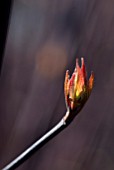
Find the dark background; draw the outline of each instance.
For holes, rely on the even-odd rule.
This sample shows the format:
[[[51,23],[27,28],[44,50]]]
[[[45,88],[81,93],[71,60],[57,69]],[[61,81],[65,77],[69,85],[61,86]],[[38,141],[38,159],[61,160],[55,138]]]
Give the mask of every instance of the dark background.
[[[0,12],[1,10],[0,17],[0,72],[1,70],[1,69],[3,58],[5,46],[6,39],[9,25],[10,15],[11,17],[10,13],[12,8],[12,0],[1,0],[0,3]]]
[[[65,70],[69,69],[71,74],[74,69],[76,57],[80,58],[84,56],[89,77],[91,69],[95,74],[95,84],[91,96],[82,111],[68,127],[48,143],[21,166],[16,169],[23,170],[96,170],[114,170],[114,111],[113,107],[114,85],[114,1],[110,0],[63,0],[59,1],[55,0],[14,0],[11,12],[11,17],[7,15],[10,19],[7,40],[6,42],[0,80],[0,166],[1,168],[9,162],[55,125],[62,117],[66,110],[65,106],[63,89]],[[5,36],[3,40],[5,43]]]

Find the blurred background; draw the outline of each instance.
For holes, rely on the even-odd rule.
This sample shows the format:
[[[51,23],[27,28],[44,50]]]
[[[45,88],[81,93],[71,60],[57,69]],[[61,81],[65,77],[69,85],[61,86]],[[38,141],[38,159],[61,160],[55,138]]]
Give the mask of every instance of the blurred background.
[[[71,75],[75,66],[75,59],[85,57],[85,62],[89,78],[92,69],[95,74],[95,84],[90,98],[81,112],[67,128],[49,142],[17,169],[20,170],[91,170],[114,170],[114,110],[113,106],[114,84],[114,1],[110,0],[63,0],[59,1],[55,0],[13,0],[12,5],[8,29],[3,58],[0,80],[0,169],[8,163],[44,134],[54,126],[62,117],[66,111],[64,97],[64,84],[65,70],[69,69]]]

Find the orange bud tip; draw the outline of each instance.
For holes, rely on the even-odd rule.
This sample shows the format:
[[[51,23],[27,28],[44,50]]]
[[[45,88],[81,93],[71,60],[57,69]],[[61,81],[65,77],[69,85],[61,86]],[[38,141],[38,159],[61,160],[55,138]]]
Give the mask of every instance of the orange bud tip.
[[[91,76],[90,76],[89,80],[87,80],[86,71],[84,60],[83,56],[81,59],[81,68],[79,65],[78,59],[76,59],[76,66],[74,71],[70,79],[69,76],[70,78],[68,69],[66,72],[65,81],[65,94],[66,104],[69,108],[71,110],[76,110],[74,109],[80,110],[84,105],[88,98],[93,87],[94,81],[94,74],[95,73],[91,72]]]

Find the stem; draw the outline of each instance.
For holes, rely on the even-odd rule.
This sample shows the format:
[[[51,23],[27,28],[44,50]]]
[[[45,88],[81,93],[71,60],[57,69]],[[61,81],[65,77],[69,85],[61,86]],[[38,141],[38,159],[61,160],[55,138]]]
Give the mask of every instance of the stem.
[[[20,165],[26,160],[35,152],[46,143],[56,135],[67,126],[65,126],[66,124],[66,123],[64,119],[61,120],[61,121],[48,132],[33,144],[21,154],[15,159],[5,167],[1,170],[13,170],[19,166]]]

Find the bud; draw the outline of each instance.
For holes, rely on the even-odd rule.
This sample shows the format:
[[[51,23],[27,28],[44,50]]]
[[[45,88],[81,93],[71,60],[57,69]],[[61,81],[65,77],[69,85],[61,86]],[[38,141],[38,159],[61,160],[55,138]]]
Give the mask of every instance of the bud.
[[[69,73],[68,69],[66,72],[64,86],[64,90],[66,103],[67,109],[70,109],[68,110],[73,111],[77,110],[79,112],[82,108],[86,102],[89,97],[91,93],[91,91],[93,87],[94,80],[94,76],[93,72],[92,72],[90,77],[88,81],[87,79],[87,75],[85,66],[84,62],[84,58],[81,58],[81,67],[79,66],[78,59],[76,59],[76,66],[74,71],[70,79]]]

